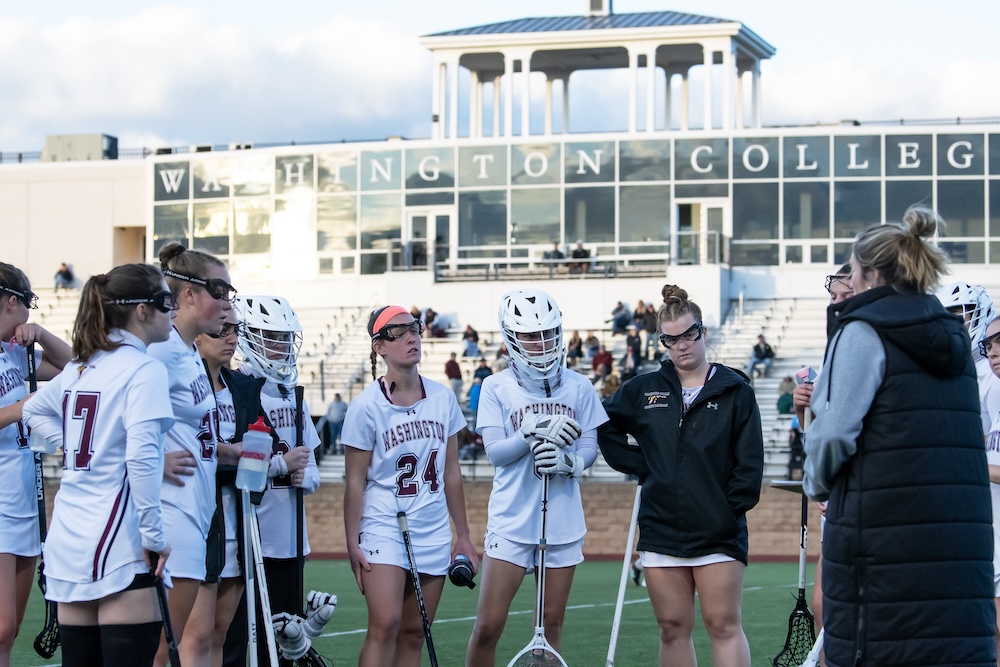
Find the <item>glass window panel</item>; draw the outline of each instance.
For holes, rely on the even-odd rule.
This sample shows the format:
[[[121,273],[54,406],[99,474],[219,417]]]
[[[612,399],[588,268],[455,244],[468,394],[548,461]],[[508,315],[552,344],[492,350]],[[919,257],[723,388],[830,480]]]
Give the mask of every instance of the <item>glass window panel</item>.
[[[801,245],[790,245],[785,247],[785,263],[801,264],[803,261],[803,249]]]
[[[932,181],[885,181],[885,220],[890,221],[900,221],[908,208],[913,205],[918,204],[932,208],[933,200],[932,192],[933,188]]]
[[[388,248],[393,240],[399,241],[401,237],[401,222],[402,208],[399,193],[361,196],[360,228],[360,249],[365,250]]]
[[[335,152],[317,154],[318,191],[322,193],[335,193],[353,191],[357,190],[358,167],[358,155],[350,152]]]
[[[990,264],[996,264],[1000,263],[1000,242],[992,241],[989,243],[990,259]]]
[[[455,186],[455,164],[454,149],[450,147],[436,147],[430,148],[411,149],[406,151],[406,189],[450,188]]]
[[[671,200],[669,186],[620,186],[619,200],[620,221],[619,238],[622,243],[633,242],[665,241],[670,239]]]
[[[270,201],[262,198],[242,199],[235,200],[233,206],[234,212],[233,217],[234,229],[233,254],[243,254],[264,253],[270,251]]]
[[[742,179],[749,178],[777,178],[779,174],[779,143],[777,138],[734,138],[733,142],[733,172],[734,178]]]
[[[153,257],[157,256],[159,251],[164,245],[175,241],[189,246],[190,242],[188,237],[189,227],[188,212],[189,204],[156,205],[154,209],[153,230]]]
[[[624,141],[620,143],[619,176],[619,181],[666,181],[670,179],[671,169],[671,149],[669,140],[651,140],[647,141]]]
[[[215,255],[229,255],[230,242],[230,206],[228,201],[224,202],[202,203],[193,205],[193,248],[205,251]]]
[[[809,178],[826,177],[830,175],[829,156],[829,137],[821,136],[811,137],[786,137],[783,141],[783,170],[785,178]]]
[[[481,146],[477,147],[464,147],[459,149],[459,186],[464,188],[471,187],[504,186],[508,184],[507,152],[507,146]]]
[[[731,257],[731,266],[773,266],[778,265],[778,243],[743,243],[733,242],[730,249]]]
[[[852,251],[853,243],[834,243],[834,260],[833,262],[838,268],[849,261]]]
[[[613,182],[615,178],[615,147],[613,142],[574,142],[566,144],[565,173],[565,183],[590,183]]]
[[[356,246],[358,233],[357,214],[357,197],[352,195],[333,197],[321,197],[317,203],[317,250],[321,252],[339,250],[355,250]]]
[[[764,183],[754,184],[738,183],[733,185],[733,239],[778,239],[778,184]],[[777,263],[777,250],[775,245],[774,254],[774,263]]]
[[[166,162],[154,164],[154,201],[163,201],[188,199],[190,187],[190,164],[186,162]]]
[[[829,184],[825,182],[789,182],[784,185],[783,233],[785,239],[829,238],[830,234],[829,221]]]
[[[360,260],[361,274],[368,275],[378,275],[386,273],[388,266],[388,258],[385,252],[377,253],[365,253],[360,256]]]
[[[989,151],[988,149],[990,175],[996,175],[1000,174],[1000,134],[990,134],[988,137],[988,141]]]
[[[813,263],[826,263],[828,255],[828,247],[824,245],[820,246],[814,245],[810,247],[810,261]]]
[[[231,190],[231,180],[230,161],[227,159],[198,160],[191,165],[193,173],[193,195],[195,199],[214,198],[228,198]]]
[[[674,193],[677,198],[729,198],[729,186],[726,182],[716,184],[676,184]]]
[[[933,172],[932,136],[928,135],[886,135],[886,176],[931,176]]]
[[[511,231],[512,243],[523,244],[542,244],[549,245],[560,240],[560,188],[545,188],[543,189],[513,189],[511,195]]]
[[[454,192],[448,191],[446,192],[431,192],[427,193],[421,192],[407,192],[405,196],[407,206],[412,206],[453,205],[455,200]]]
[[[460,192],[459,199],[459,215],[458,242],[460,246],[498,245],[507,246],[507,199],[505,191]]]
[[[402,176],[401,151],[395,151],[364,151],[361,155],[360,181],[362,190],[401,190]]]
[[[728,139],[721,138],[717,139],[685,140],[675,140],[675,178],[679,180],[694,180],[725,179],[729,178],[729,148]]]
[[[1000,181],[989,181],[989,188],[990,216],[989,233],[990,237],[1000,237]],[[1000,255],[994,257],[999,264],[1000,262]]]
[[[565,235],[563,240],[567,243],[574,243],[579,239],[586,243],[605,242],[615,242],[615,191],[613,187],[584,187],[579,188],[565,188]]]
[[[881,222],[881,198],[879,182],[834,182],[834,238],[853,238],[861,231],[873,224]]]
[[[511,182],[516,185],[537,184],[556,184],[560,183],[562,148],[560,144],[542,143],[538,144],[520,144],[511,146]]]
[[[834,149],[835,176],[881,176],[881,136],[835,136]]]
[[[959,264],[980,264],[985,263],[985,242],[957,241],[941,241],[938,246],[948,255],[949,262]]]
[[[354,256],[345,256],[340,258],[340,271],[342,274],[349,273],[354,274],[356,265]]]
[[[985,236],[984,182],[980,181],[943,181],[939,180],[937,184],[938,189],[937,208],[940,215],[947,223],[941,235],[951,237]]]
[[[233,193],[238,196],[256,196],[270,194],[273,177],[273,164],[271,155],[261,154],[259,155],[243,155],[232,159],[232,173]]]
[[[328,257],[319,257],[319,263],[318,272],[321,274],[332,274],[334,269],[334,258]]]
[[[275,191],[278,194],[288,195],[294,193],[307,193],[311,194],[314,190],[315,166],[314,158],[312,154],[289,156],[276,156],[274,173]]]
[[[980,134],[944,134],[937,137],[937,175],[950,175],[967,176],[980,175],[984,173],[984,136]]]

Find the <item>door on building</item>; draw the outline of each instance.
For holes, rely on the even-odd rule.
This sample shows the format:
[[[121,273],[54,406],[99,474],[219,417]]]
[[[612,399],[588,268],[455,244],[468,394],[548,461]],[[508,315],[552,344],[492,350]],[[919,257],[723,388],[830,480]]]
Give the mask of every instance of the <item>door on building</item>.
[[[728,199],[708,199],[696,200],[678,199],[676,203],[675,216],[677,227],[673,244],[675,251],[672,253],[676,264],[716,264],[729,262],[729,242],[732,224],[730,203]]]
[[[453,257],[452,240],[456,235],[452,233],[452,225],[455,218],[453,209],[408,209],[402,233],[402,252],[401,261],[403,270],[420,270],[433,269],[434,264],[446,261]]]

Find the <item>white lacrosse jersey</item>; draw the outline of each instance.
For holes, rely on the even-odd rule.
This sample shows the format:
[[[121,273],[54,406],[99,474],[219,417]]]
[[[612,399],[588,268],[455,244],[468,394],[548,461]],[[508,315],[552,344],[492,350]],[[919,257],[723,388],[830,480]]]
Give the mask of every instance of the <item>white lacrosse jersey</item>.
[[[28,429],[21,420],[0,429],[0,468],[3,472],[3,482],[0,486],[0,514],[8,517],[35,521],[37,527],[37,503],[34,472],[34,457],[28,446]],[[0,342],[0,407],[6,407],[23,399],[28,393],[25,383],[27,376],[27,352],[25,348],[5,342]],[[36,366],[41,363],[42,351],[35,349]],[[34,548],[34,553],[38,554],[38,544]]]
[[[476,424],[477,431],[481,433],[485,427],[501,427],[506,438],[518,432],[524,414],[531,412],[545,415],[556,414],[566,415],[578,421],[583,432],[595,429],[609,419],[593,385],[581,374],[564,371],[561,386],[548,398],[527,392],[518,383],[512,371],[508,369],[485,378],[482,386]],[[535,470],[533,454],[526,449],[525,455],[510,464],[497,467],[489,502],[487,530],[512,541],[524,544],[537,543],[540,535],[542,480]],[[555,474],[549,481],[547,512],[547,543],[552,544],[569,544],[584,537],[586,529],[578,480]],[[576,443],[569,447],[575,451]]]
[[[405,510],[412,543],[416,546],[432,547],[451,543],[452,535],[445,493],[444,472],[449,438],[468,424],[450,388],[420,376],[425,397],[408,407],[394,405],[388,400],[377,381],[372,383],[350,403],[340,439],[347,446],[372,452],[363,498],[360,532],[402,541],[397,513]]]
[[[170,482],[164,482],[161,497],[165,512],[179,511],[187,515],[201,531],[202,538],[206,539],[216,504],[216,434],[217,414],[212,385],[205,371],[203,363],[195,347],[186,345],[177,330],[173,329],[167,341],[150,345],[147,353],[162,362],[168,370],[170,399],[175,419],[174,425],[168,433],[165,443],[165,452],[185,450],[191,453],[197,463],[193,476],[184,477],[184,486],[178,486]],[[167,535],[168,543],[172,536]]]
[[[221,390],[216,392],[216,400],[219,419],[218,430],[218,435],[221,441],[231,442],[235,434],[235,412],[232,394],[228,386],[224,386]],[[222,488],[221,492],[224,524],[225,536],[226,540],[237,540],[237,521],[236,488],[230,485]]]
[[[1000,380],[992,370],[988,359],[981,357],[977,351],[975,355],[980,399],[981,415],[985,435],[991,431],[993,421],[1000,410]]]
[[[124,333],[125,344],[110,352],[97,352],[85,365],[72,360],[58,376],[43,386],[24,406],[24,421],[37,427],[43,421],[60,423],[63,436],[63,472],[44,549],[45,574],[52,579],[83,586],[80,590],[91,591],[94,600],[127,587],[136,571],[145,571],[139,522],[126,469],[126,435],[140,423],[157,420],[159,433],[166,433],[174,422],[168,391],[168,372],[161,363],[146,354],[141,340]],[[162,438],[144,445],[151,456],[158,456],[162,467]],[[87,586],[107,577],[112,590]]]
[[[993,512],[993,526],[994,542],[993,565],[995,582],[1000,580],[1000,484],[990,482],[990,486]],[[1000,411],[994,413],[992,424],[986,438],[986,445],[987,463],[991,466],[1000,466]]]
[[[268,472],[268,485],[257,511],[260,530],[262,555],[267,558],[283,559],[296,558],[297,511],[296,504],[296,487],[292,486],[290,475],[276,476],[274,459],[281,456],[296,445],[295,412],[295,397],[293,392],[283,395],[276,384],[269,381],[261,388],[260,399],[262,408],[278,439],[272,450],[272,464]],[[312,421],[308,406],[303,402],[303,444],[312,451],[319,445],[320,440]],[[314,455],[310,455],[302,487],[305,494],[313,493],[319,486],[319,474]],[[304,555],[309,553],[307,528],[304,524]]]

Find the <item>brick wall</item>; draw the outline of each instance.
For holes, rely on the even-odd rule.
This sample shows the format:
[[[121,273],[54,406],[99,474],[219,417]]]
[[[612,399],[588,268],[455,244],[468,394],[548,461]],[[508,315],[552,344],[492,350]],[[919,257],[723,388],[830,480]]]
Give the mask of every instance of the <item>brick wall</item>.
[[[623,553],[635,491],[633,484],[585,482],[581,488],[588,528],[584,551],[588,558],[620,559]],[[801,495],[772,487],[765,487],[762,491],[760,504],[748,514],[751,559],[763,560],[797,560],[801,511]],[[311,546],[316,557],[342,557],[346,552],[343,522],[343,484],[325,484],[314,494],[305,498]],[[485,527],[491,482],[465,483],[466,504],[473,543],[481,550]],[[809,520],[814,536],[809,543],[809,554],[813,559],[820,551],[818,536],[819,516],[814,503],[809,503]]]

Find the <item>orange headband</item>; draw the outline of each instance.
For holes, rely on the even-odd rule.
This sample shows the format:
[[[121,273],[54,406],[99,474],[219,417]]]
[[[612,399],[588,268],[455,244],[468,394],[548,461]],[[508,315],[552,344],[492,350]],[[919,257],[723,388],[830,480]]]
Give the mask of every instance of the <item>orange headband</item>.
[[[399,306],[388,306],[378,316],[373,327],[372,336],[377,336],[380,330],[394,317],[401,314],[410,314],[407,310]]]

